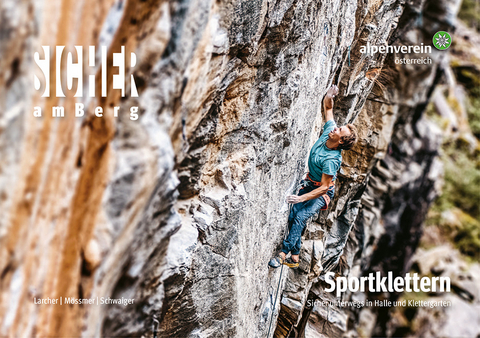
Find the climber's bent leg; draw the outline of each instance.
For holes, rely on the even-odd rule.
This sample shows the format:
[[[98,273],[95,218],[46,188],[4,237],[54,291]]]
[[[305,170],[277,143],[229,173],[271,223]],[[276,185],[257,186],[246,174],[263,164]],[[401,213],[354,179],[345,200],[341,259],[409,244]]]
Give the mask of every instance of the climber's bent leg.
[[[308,219],[312,216],[320,211],[320,209],[326,205],[326,203],[323,197],[319,197],[319,198],[295,204],[292,208],[293,211],[295,208],[295,216],[291,225],[290,231],[287,237],[284,241],[282,251],[287,255],[289,251],[293,255],[299,255],[301,246],[301,239],[302,233]],[[332,199],[334,193],[334,189],[330,189],[327,193]],[[312,190],[317,187],[310,187],[312,188],[307,187],[302,193],[306,193]]]
[[[297,237],[292,250],[291,251],[292,255],[292,259],[296,261],[299,260],[299,255],[301,247],[301,237],[303,233],[307,220],[314,215],[320,211],[324,206],[328,205],[322,196],[316,199],[308,201],[306,202],[312,202],[312,204],[308,205],[298,212],[295,219],[299,221],[302,225],[302,229],[299,236]],[[333,187],[327,191],[327,194],[330,199],[333,199],[334,193],[334,189]]]
[[[322,197],[297,204],[302,204],[302,208],[297,213],[293,222],[291,230],[288,236],[284,241],[282,251],[285,252],[287,248],[293,255],[299,255],[301,246],[301,239],[302,233],[308,219],[319,211],[325,205],[325,201],[323,197]]]
[[[297,211],[301,210],[301,206],[299,204],[295,204],[291,206],[290,212],[288,218],[288,226],[290,232],[290,230],[294,219],[297,212]],[[300,184],[301,184],[302,188],[298,191],[298,196],[300,196],[311,191],[315,188],[312,184],[311,186],[308,181],[304,180],[302,180]]]
[[[320,211],[320,209],[326,205],[326,203],[323,197],[319,197],[319,198],[300,203],[294,204],[291,209],[289,216],[289,233],[287,237],[283,242],[281,253],[277,257],[273,257],[269,264],[272,267],[277,267],[283,264],[293,267],[298,267],[299,256],[301,245],[301,237],[306,223],[309,218]],[[316,186],[308,185],[301,189],[298,194],[299,196],[307,193],[317,188]],[[326,193],[332,198],[334,194],[333,188]],[[292,257],[286,259],[286,255],[291,251]]]
[[[305,207],[311,201],[307,201],[301,203],[293,204],[290,211],[288,220],[289,224],[289,234],[287,238],[283,242],[283,246],[281,251],[286,255],[294,248],[295,244],[296,243],[292,241],[297,237],[292,237],[298,230],[298,222],[296,222],[297,216]],[[316,187],[312,185],[306,185],[299,191],[298,196],[305,194],[315,189]],[[301,234],[303,227],[300,231],[300,235]]]

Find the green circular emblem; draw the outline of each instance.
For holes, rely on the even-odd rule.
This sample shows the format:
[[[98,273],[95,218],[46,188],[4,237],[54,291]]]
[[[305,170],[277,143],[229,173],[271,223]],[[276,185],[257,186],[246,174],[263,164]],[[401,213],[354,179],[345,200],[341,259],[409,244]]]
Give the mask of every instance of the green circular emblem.
[[[452,42],[452,38],[451,38],[450,34],[444,31],[439,31],[434,35],[433,39],[433,43],[436,48],[440,50],[444,50],[448,49]]]

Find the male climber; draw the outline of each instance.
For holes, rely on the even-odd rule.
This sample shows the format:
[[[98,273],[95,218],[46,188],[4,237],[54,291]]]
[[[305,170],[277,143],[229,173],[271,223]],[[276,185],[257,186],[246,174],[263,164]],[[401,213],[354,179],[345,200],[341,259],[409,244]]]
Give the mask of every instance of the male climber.
[[[299,265],[299,256],[301,245],[301,235],[308,219],[319,211],[327,209],[330,201],[334,195],[334,182],[342,161],[341,151],[351,149],[357,141],[357,130],[351,123],[338,128],[333,117],[333,99],[338,93],[338,87],[333,85],[327,92],[323,102],[326,123],[324,125],[322,134],[311,149],[308,160],[309,173],[301,183],[302,187],[297,195],[287,195],[286,202],[293,204],[288,218],[289,228],[289,235],[283,242],[282,250],[270,260],[269,266],[276,268],[283,264],[296,269]],[[286,258],[290,251],[292,256]]]

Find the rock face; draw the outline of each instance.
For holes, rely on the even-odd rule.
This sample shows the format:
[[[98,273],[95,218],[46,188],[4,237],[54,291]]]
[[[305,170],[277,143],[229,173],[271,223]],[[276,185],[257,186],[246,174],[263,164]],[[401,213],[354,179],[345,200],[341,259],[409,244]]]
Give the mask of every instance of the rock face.
[[[461,258],[459,252],[450,245],[446,244],[427,250],[418,249],[412,258],[411,262],[415,271],[423,276],[434,275],[450,278],[453,291],[452,293],[432,293],[427,301],[448,301],[452,305],[447,307],[430,307],[410,308],[403,314],[397,309],[391,314],[390,319],[386,326],[386,332],[393,336],[401,335],[406,337],[427,336],[462,337],[476,337],[480,332],[480,295],[479,291],[480,279],[480,267],[479,263],[468,264]]]
[[[312,301],[333,296],[324,292],[323,270],[359,276],[371,270],[405,272],[417,245],[425,212],[438,192],[441,169],[436,158],[441,137],[438,130],[421,116],[442,73],[448,53],[432,50],[430,65],[397,66],[391,54],[360,53],[361,45],[429,44],[435,31],[453,28],[458,1],[311,1],[307,0],[249,1],[82,1],[16,2],[7,0],[0,3],[0,68],[6,70],[0,78],[1,123],[0,128],[2,218],[0,222],[1,334],[13,336],[152,336],[152,324],[161,337],[255,337],[276,336],[335,337],[346,333],[387,334],[388,313],[309,306]],[[269,259],[279,248],[286,231],[288,208],[284,196],[295,192],[304,173],[308,153],[322,127],[321,100],[332,82],[341,88],[334,107],[337,124],[354,123],[360,131],[360,142],[353,150],[346,152],[331,207],[309,224],[304,236],[299,270],[272,270],[266,266]],[[138,57],[133,74],[140,96],[123,98],[113,89],[107,97],[88,98],[41,98],[29,81],[34,68],[32,56],[43,45],[108,45],[112,52],[123,46]],[[135,298],[134,306],[33,305],[32,298],[81,297]],[[76,118],[72,112],[76,101],[89,108],[85,118]],[[66,118],[51,118],[51,106],[66,106]],[[139,106],[139,120],[130,120],[128,111],[131,106]],[[45,110],[40,119],[31,114],[35,105]],[[105,109],[102,119],[93,114],[96,105]],[[113,106],[120,106],[119,118],[113,116]],[[85,73],[101,72],[98,66]],[[345,298],[366,296],[346,294]]]

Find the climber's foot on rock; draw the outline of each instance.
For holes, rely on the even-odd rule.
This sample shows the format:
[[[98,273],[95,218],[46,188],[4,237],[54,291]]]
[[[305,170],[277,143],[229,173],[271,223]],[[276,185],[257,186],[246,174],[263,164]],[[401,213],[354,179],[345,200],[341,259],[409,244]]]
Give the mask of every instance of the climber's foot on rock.
[[[284,263],[286,255],[282,252],[281,252],[272,258],[268,264],[269,266],[273,268],[277,268],[281,266]]]
[[[294,269],[298,268],[299,264],[298,257],[298,255],[296,255],[297,259],[297,261],[292,260],[293,256],[288,258],[283,261],[283,264],[291,268],[295,268]]]

